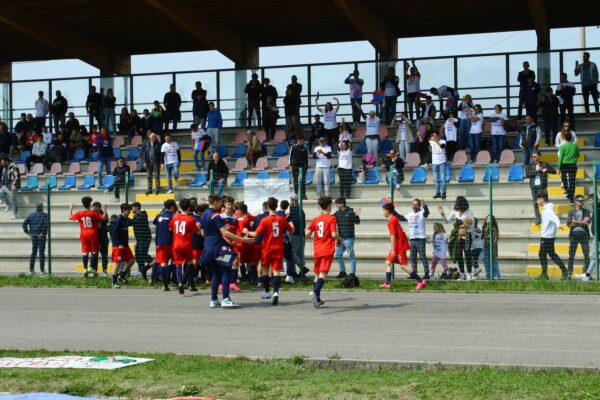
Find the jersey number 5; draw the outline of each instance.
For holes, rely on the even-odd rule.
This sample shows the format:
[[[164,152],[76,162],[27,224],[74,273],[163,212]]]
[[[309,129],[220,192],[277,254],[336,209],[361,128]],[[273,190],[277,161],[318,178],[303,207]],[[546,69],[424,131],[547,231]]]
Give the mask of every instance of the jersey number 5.
[[[273,224],[272,222],[273,236],[274,237],[279,237],[280,231],[279,227],[279,223],[278,222],[274,222]]]

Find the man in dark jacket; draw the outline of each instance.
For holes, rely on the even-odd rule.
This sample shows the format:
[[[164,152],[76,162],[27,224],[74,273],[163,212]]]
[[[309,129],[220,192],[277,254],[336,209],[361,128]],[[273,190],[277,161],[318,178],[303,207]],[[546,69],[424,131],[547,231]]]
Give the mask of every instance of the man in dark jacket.
[[[304,139],[301,135],[298,139],[296,144],[292,145],[289,155],[289,167],[291,168],[294,188],[294,193],[298,195],[299,185],[302,196],[302,199],[306,200],[307,198],[305,190],[306,174],[308,170],[308,163],[309,152],[304,143]],[[299,180],[299,173],[301,167],[303,171],[301,182]]]
[[[532,76],[535,81],[535,72],[531,70],[529,64],[526,60],[523,64],[523,70],[518,73],[517,80],[519,83],[519,101],[518,114],[517,119],[521,119],[522,115],[522,106],[525,102],[526,93],[528,85],[528,78]]]
[[[115,200],[120,201],[120,189],[125,188],[127,179],[131,174],[130,167],[125,163],[125,159],[123,157],[119,157],[116,161],[116,165],[113,170],[112,174],[115,178],[114,189],[114,194]]]
[[[135,253],[135,257],[139,271],[144,280],[148,279],[146,273],[151,267],[152,258],[148,253],[150,245],[152,239],[147,212],[141,209],[141,205],[138,201],[131,204],[132,208],[133,217],[131,222],[133,227],[134,235],[136,240]]]
[[[68,145],[64,137],[64,133],[59,133],[56,138],[50,146],[48,154],[45,160],[46,165],[47,169],[51,168],[52,163],[61,163],[61,164],[67,160]]]
[[[344,252],[347,251],[351,262],[351,274],[356,274],[356,259],[354,250],[355,230],[355,225],[360,224],[359,210],[355,210],[350,207],[346,207],[346,198],[338,198],[336,201],[336,205],[338,209],[334,214],[338,229],[338,234],[341,239],[341,241],[336,247],[335,257],[338,262],[340,271],[337,277],[339,279],[347,277],[343,256]]]
[[[252,79],[248,83],[245,88],[245,92],[247,95],[247,109],[248,113],[247,122],[247,129],[251,129],[253,117],[253,113],[256,113],[257,122],[257,126],[260,127],[262,126],[261,117],[260,102],[262,90],[262,86],[258,80],[258,76],[256,73],[252,73]]]
[[[7,127],[4,123],[0,123],[0,157],[10,157],[11,150],[12,146],[16,144],[16,136],[8,131]]]
[[[213,180],[211,182],[213,189],[216,184],[216,194],[220,196],[223,190],[227,184],[227,180],[229,173],[228,166],[220,156],[218,152],[213,153],[213,158],[209,163],[207,172],[210,180],[212,171],[212,176]]]
[[[299,197],[295,194],[290,195],[289,221],[292,222],[295,228],[290,238],[294,260],[294,263],[300,267],[301,271],[301,276],[304,277],[308,270],[305,266],[305,255],[304,257],[305,240],[304,231],[306,227],[306,216],[299,204]]]
[[[202,88],[202,83],[198,81],[195,83],[196,89],[192,91],[191,97],[193,102],[193,119],[195,124],[205,130],[207,126],[207,116],[209,111],[209,107],[207,97],[207,91]]]
[[[300,107],[302,103],[301,98],[302,88],[302,84],[298,83],[298,79],[296,75],[291,75],[291,83],[287,85],[286,90],[290,90],[290,95],[293,99],[296,106],[296,109],[293,115],[300,116]]]
[[[538,205],[537,204],[537,198],[538,194],[547,194],[548,178],[548,174],[555,174],[556,170],[541,160],[541,152],[537,150],[532,154],[532,163],[527,166],[526,175],[530,180],[530,187],[533,200],[533,205],[536,218],[536,224],[541,224],[541,217]]]
[[[180,108],[182,103],[181,96],[176,92],[176,88],[175,84],[170,84],[170,90],[164,96],[163,103],[166,109],[166,113],[164,118],[165,126],[165,131],[168,131],[170,121],[173,121],[173,130],[177,130],[177,122],[181,119],[181,115]]]
[[[534,75],[530,74],[527,79],[527,86],[524,93],[524,102],[520,106],[525,107],[527,115],[531,115],[535,123],[537,124],[538,106],[538,97],[541,90],[539,84],[535,82]]]
[[[557,84],[555,94],[559,97],[560,119],[561,127],[565,120],[567,115],[571,124],[570,124],[572,129],[575,129],[574,108],[574,104],[573,99],[576,92],[575,85],[567,79],[567,74],[564,72],[560,74],[560,83]]]
[[[99,247],[99,252],[101,256],[102,270],[101,276],[108,277],[107,271],[109,260],[108,256],[109,236],[109,232],[112,232],[112,227],[108,226],[114,222],[114,218],[110,219],[105,217],[98,225]],[[92,210],[101,215],[104,216],[105,213],[100,202],[94,202],[92,205]]]
[[[521,137],[520,147],[523,151],[524,155],[524,165],[527,166],[529,165],[531,160],[532,152],[538,148],[541,140],[541,131],[539,127],[534,122],[532,116],[526,114],[525,119],[525,123],[520,131]],[[546,142],[546,146],[550,146],[550,141]]]
[[[62,96],[60,89],[55,92],[56,96],[54,99],[50,108],[51,113],[53,118],[55,133],[59,131],[59,125],[65,125],[66,121],[66,114],[68,107],[68,102],[66,98]]]
[[[5,157],[0,160],[0,198],[4,203],[9,211],[12,210],[12,219],[17,219],[18,209],[17,191],[21,186],[19,170],[15,164],[13,164],[11,158]]]
[[[106,170],[106,174],[109,174],[110,170],[110,163],[114,156],[114,151],[112,145],[112,138],[108,134],[107,128],[102,128],[99,135],[96,136],[96,142],[93,144],[98,158],[98,177],[99,185],[102,185],[102,174],[104,167]]]
[[[147,144],[144,151],[144,164],[147,171],[147,175],[148,185],[146,195],[152,194],[152,182],[154,177],[155,185],[154,194],[159,194],[160,190],[160,168],[162,161],[161,145],[158,134],[152,133],[150,135],[150,140]]]
[[[86,109],[89,116],[89,120],[90,132],[94,124],[94,119],[95,117],[98,125],[102,123],[100,115],[101,115],[102,95],[96,92],[96,86],[90,86],[90,91],[87,97],[86,102]]]
[[[584,196],[578,195],[575,199],[575,208],[569,211],[567,218],[567,223],[570,229],[569,236],[569,249],[568,272],[569,277],[571,277],[573,272],[575,255],[579,245],[581,245],[584,261],[583,269],[586,270],[590,263],[589,239],[590,239],[589,225],[591,221],[591,215],[590,211],[583,207],[585,200]]]
[[[26,235],[30,236],[32,243],[32,250],[30,258],[29,274],[33,276],[36,257],[39,251],[40,275],[45,275],[45,257],[46,237],[48,229],[48,219],[47,214],[43,212],[43,204],[38,202],[35,206],[36,210],[29,215],[22,224],[22,228]]]
[[[68,135],[75,129],[79,129],[80,127],[80,123],[76,117],[75,119],[75,116],[73,112],[69,112],[68,114],[68,118],[65,124],[65,133],[66,131]]]

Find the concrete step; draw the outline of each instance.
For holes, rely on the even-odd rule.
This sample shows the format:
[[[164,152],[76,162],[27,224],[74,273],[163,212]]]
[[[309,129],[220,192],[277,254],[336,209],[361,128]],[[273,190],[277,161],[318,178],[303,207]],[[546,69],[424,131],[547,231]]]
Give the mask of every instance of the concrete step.
[[[569,243],[555,243],[555,251],[559,256],[564,257],[568,257],[569,253]],[[540,250],[540,243],[529,243],[527,247],[529,256],[534,256],[538,255]],[[583,253],[579,245],[576,252],[577,255],[582,255]]]
[[[559,197],[563,196],[565,192],[564,188],[560,187],[548,187],[548,194],[550,198]],[[583,187],[576,187],[575,190],[575,195],[585,195],[585,188]]]
[[[542,269],[540,265],[528,265],[526,269],[526,275],[532,277],[537,277],[541,275]],[[548,277],[562,277],[562,273],[561,269],[557,266],[553,265],[548,265],[547,271]],[[582,274],[584,271],[583,267],[573,267],[573,275]]]

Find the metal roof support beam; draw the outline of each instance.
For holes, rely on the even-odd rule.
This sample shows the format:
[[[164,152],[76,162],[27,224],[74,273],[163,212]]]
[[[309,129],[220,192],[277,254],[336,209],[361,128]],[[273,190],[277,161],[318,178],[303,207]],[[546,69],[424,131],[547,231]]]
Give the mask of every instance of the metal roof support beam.
[[[546,7],[543,0],[528,0],[529,7],[532,20],[537,36],[537,51],[550,51],[550,36],[549,25],[547,21]]]
[[[0,60],[0,82],[7,82],[12,81],[12,62],[3,60]]]
[[[114,49],[98,41],[93,41],[78,33],[67,32],[64,28],[54,30],[50,33],[47,28],[47,21],[44,21],[32,14],[25,14],[9,6],[3,6],[0,15],[0,22],[26,34],[35,39],[63,53],[67,57],[77,58],[101,70],[119,74],[128,74],[132,71],[129,69],[121,67],[128,64],[122,60],[129,60],[129,55]]]
[[[367,6],[363,0],[332,0],[332,2],[348,20],[373,46],[383,59],[396,59],[398,55],[397,37],[389,34],[384,22]]]
[[[258,47],[237,34],[228,30],[213,22],[208,18],[202,17],[193,9],[182,3],[178,0],[145,0],[145,3],[192,35],[204,44],[209,45],[220,52],[233,61],[236,65],[245,68],[257,67],[259,64]]]

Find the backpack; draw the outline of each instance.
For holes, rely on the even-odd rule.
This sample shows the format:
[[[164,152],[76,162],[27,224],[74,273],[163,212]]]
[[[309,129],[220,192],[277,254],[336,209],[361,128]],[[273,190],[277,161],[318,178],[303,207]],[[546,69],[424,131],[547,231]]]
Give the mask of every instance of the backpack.
[[[342,283],[342,287],[347,288],[353,288],[358,287],[360,286],[360,282],[358,278],[355,274],[351,273],[344,278],[344,279]]]
[[[458,280],[460,277],[460,273],[457,268],[453,267],[442,273],[440,278],[446,280]]]

